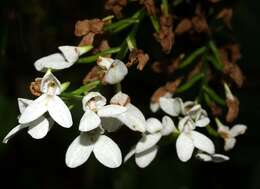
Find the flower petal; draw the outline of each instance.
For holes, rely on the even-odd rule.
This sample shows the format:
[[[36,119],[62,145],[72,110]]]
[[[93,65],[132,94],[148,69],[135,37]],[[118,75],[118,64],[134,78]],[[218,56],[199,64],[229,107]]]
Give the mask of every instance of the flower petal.
[[[136,146],[133,146],[129,152],[128,152],[124,158],[124,162],[128,161],[135,153]]]
[[[155,133],[161,131],[161,130],[163,127],[161,123],[158,119],[154,118],[149,118],[148,120],[147,118],[146,125],[146,130],[150,133]]]
[[[58,47],[59,49],[62,53],[66,59],[69,63],[74,63],[78,60],[80,53],[78,47],[72,46],[60,46]]]
[[[158,146],[156,145],[151,148],[143,152],[139,153],[136,154],[135,157],[136,164],[141,168],[144,168],[148,166],[154,159],[155,158],[158,151]]]
[[[23,113],[26,107],[34,101],[32,100],[21,98],[16,99],[18,100],[18,104],[20,113]]]
[[[181,161],[185,162],[187,161],[191,158],[194,148],[193,142],[191,138],[186,134],[185,133],[181,133],[178,137],[176,143],[176,148],[178,157]]]
[[[42,94],[43,93],[45,93],[52,96],[55,95],[59,95],[61,92],[61,84],[59,80],[50,72],[47,72],[44,76],[41,81],[41,86],[40,86]]]
[[[87,106],[90,100],[94,100],[95,102],[96,108],[98,108],[103,107],[106,103],[106,98],[98,92],[89,92],[87,95],[86,94],[82,100],[82,104],[84,112],[86,109],[90,109]]]
[[[135,131],[145,132],[146,128],[146,123],[145,118],[141,111],[138,108],[131,104],[126,105],[127,111],[115,117],[117,118],[128,127],[132,130]]]
[[[31,123],[30,124],[29,128],[28,129],[28,134],[29,134],[35,139],[40,139],[45,137],[50,129],[50,127],[49,120],[45,118],[43,116],[41,117],[40,118],[36,120]]]
[[[195,122],[195,125],[198,127],[205,127],[206,126],[210,123],[210,119],[208,117],[204,117],[200,119]]]
[[[107,70],[110,69],[111,66],[114,61],[114,59],[106,57],[103,57],[99,56],[98,59],[97,63],[98,65],[99,66],[103,69]]]
[[[94,154],[98,161],[99,161],[104,165],[110,168],[115,168],[120,166],[122,162],[122,156],[121,151],[117,144],[111,139],[108,137],[104,135],[100,135],[96,142],[94,146],[94,151],[93,149]]]
[[[172,116],[178,116],[180,114],[181,110],[182,103],[181,99],[177,98],[160,97],[159,101],[161,109],[166,113]]]
[[[47,107],[48,97],[46,94],[43,94],[35,100],[28,106],[26,108],[22,114],[21,115],[19,119],[19,123],[21,124],[25,124],[31,122],[35,120],[41,116],[47,111]]]
[[[177,133],[178,132],[177,128],[176,128],[174,123],[172,119],[168,116],[164,116],[162,119],[162,125],[163,127],[161,131],[162,135],[165,136],[171,134],[173,132]]]
[[[48,69],[49,68],[56,70],[59,70],[67,68],[73,65],[73,64],[66,61],[63,55],[59,53],[57,53],[38,59],[34,64],[34,65],[37,71],[44,71]]]
[[[61,97],[55,96],[51,96],[48,103],[48,111],[50,115],[53,119],[56,122],[63,127],[67,128],[71,127],[73,123],[72,121],[72,117],[70,112],[67,106],[60,98]]]
[[[229,157],[222,154],[212,154],[213,161],[212,159],[212,161],[216,163],[221,163],[229,160],[230,158]]]
[[[202,134],[196,131],[192,131],[190,132],[191,136],[191,137],[193,141],[194,146],[200,150],[201,150],[210,154],[213,154],[215,152],[215,148],[213,143],[209,138]]]
[[[93,141],[92,141],[90,136],[84,133],[83,135],[83,133],[79,136],[72,142],[67,150],[65,158],[66,165],[71,168],[73,168],[77,167],[81,165],[88,160],[89,156],[90,156],[92,151],[93,151],[94,145]]]
[[[16,135],[19,131],[29,126],[30,125],[26,124],[20,125],[22,124],[18,125],[11,130],[5,137],[2,142],[5,143],[7,143],[9,140],[10,139]]]
[[[230,133],[232,137],[237,137],[235,136],[241,135],[245,133],[247,129],[247,126],[242,124],[238,124],[234,126],[230,129]]]
[[[128,72],[128,70],[126,66],[122,61],[118,60],[114,60],[113,64],[112,65],[105,75],[104,77],[104,81],[110,84],[115,84],[121,82],[127,74]]]
[[[153,134],[143,135],[143,136],[139,141],[136,146],[136,153],[140,153],[145,151],[152,147],[158,143],[162,136],[161,133],[157,133]]]
[[[109,132],[114,132],[118,130],[123,124],[122,122],[115,118],[109,117],[104,117],[102,118],[101,119],[101,124],[103,129]]]
[[[207,162],[214,160],[213,159],[211,155],[203,153],[197,153],[196,155],[196,159],[197,158],[202,161]]]
[[[110,117],[118,115],[123,113],[126,112],[127,108],[123,106],[116,105],[110,104],[112,105],[108,105],[101,107],[103,108],[98,109],[97,114],[101,117]]]
[[[227,138],[226,140],[225,138],[225,142],[224,149],[225,151],[229,151],[229,150],[233,149],[236,143],[236,139],[234,138]]]
[[[152,103],[151,101],[150,106],[150,110],[154,113],[158,111],[160,107],[160,104],[158,103]]]
[[[98,117],[96,113],[90,110],[86,109],[86,110],[80,121],[79,128],[80,131],[85,131],[83,132],[89,131],[95,129],[100,126],[101,122],[100,118]]]

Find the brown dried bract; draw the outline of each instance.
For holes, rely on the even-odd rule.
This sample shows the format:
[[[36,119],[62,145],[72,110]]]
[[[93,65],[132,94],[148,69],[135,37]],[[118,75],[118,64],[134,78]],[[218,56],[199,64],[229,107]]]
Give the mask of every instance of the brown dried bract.
[[[103,21],[100,19],[94,19],[90,20],[86,20],[78,21],[77,22],[75,25],[75,29],[74,34],[79,37],[86,35],[91,32],[92,33],[96,34],[103,33],[104,21]]]
[[[113,12],[116,16],[117,17],[119,18],[122,17],[122,10],[127,4],[127,0],[107,0],[105,3],[105,9]]]
[[[140,4],[144,4],[145,7],[148,14],[152,16],[155,16],[156,14],[156,9],[155,5],[154,0],[140,0]]]
[[[184,19],[182,19],[177,26],[175,30],[175,33],[178,35],[185,33],[191,30],[192,28],[192,23],[190,19],[186,18]]]
[[[237,64],[233,63],[228,62],[230,63],[225,63],[224,66],[224,74],[228,75],[237,85],[238,87],[242,87],[242,86],[244,82],[244,76],[240,68]]]
[[[34,82],[31,82],[30,86],[29,87],[31,94],[33,94],[35,96],[40,96],[42,94],[40,89],[41,87],[41,80],[43,79],[39,78],[36,78]]]
[[[79,46],[81,46],[92,45],[94,41],[95,34],[91,32],[89,33],[83,37],[79,44]]]
[[[215,103],[216,102],[211,102],[210,107],[211,111],[213,116],[216,117],[221,116],[222,112],[222,108]]]
[[[227,98],[226,103],[228,107],[228,111],[226,117],[226,121],[229,122],[233,122],[237,117],[239,113],[239,104],[240,104],[238,99],[235,96],[234,99],[228,99]]]
[[[231,43],[231,44],[226,45],[226,47],[230,52],[230,58],[232,63],[236,63],[241,57],[240,49],[239,45],[235,43]]]
[[[227,27],[232,28],[231,24],[231,20],[233,15],[233,10],[230,8],[227,8],[223,9],[218,13],[217,18],[219,19],[223,19],[224,22]]]
[[[125,65],[128,67],[130,67],[135,64],[138,64],[137,67],[140,71],[142,71],[144,67],[147,63],[149,60],[149,55],[145,53],[144,52],[143,50],[139,49],[133,49],[129,55],[129,59],[127,64]]]
[[[157,61],[152,64],[151,69],[156,73],[160,73],[164,72],[165,68],[165,64],[164,64],[161,62]]]
[[[159,102],[159,98],[167,94],[168,93],[169,93],[167,89],[166,90],[165,86],[161,86],[163,87],[158,88],[153,94],[150,100],[152,101],[150,102],[156,103],[154,102]]]
[[[105,74],[104,72],[99,66],[95,65],[87,74],[84,78],[83,80],[83,84],[86,84],[92,81],[98,80],[102,81]]]
[[[159,33],[155,33],[154,35],[157,41],[161,44],[162,48],[162,49],[166,54],[170,53],[171,50],[174,42],[173,24],[173,21],[171,16],[169,15],[162,15],[160,18],[160,29]]]
[[[165,88],[168,92],[173,93],[177,90],[178,86],[181,84],[182,78],[179,78],[174,81],[168,82],[167,82],[165,86]]]
[[[93,50],[93,53],[97,53],[108,49],[110,48],[110,46],[107,40],[102,40],[99,45],[98,47]],[[106,54],[108,55],[103,55],[103,57],[111,57],[111,54]]]
[[[206,16],[194,16],[191,20],[191,21],[193,25],[194,30],[199,33],[208,33],[209,31],[209,29],[206,18],[204,17]]]

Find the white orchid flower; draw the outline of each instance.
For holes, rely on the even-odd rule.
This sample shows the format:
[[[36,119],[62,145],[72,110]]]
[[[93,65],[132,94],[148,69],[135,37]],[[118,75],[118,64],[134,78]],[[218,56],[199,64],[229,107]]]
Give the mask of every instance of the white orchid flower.
[[[233,149],[236,143],[236,141],[235,137],[236,137],[245,133],[247,129],[247,126],[242,124],[238,124],[234,125],[231,129],[227,126],[223,125],[220,121],[221,120],[216,119],[216,123],[218,127],[218,132],[222,138],[223,138],[225,142],[224,149],[226,151]]]
[[[25,109],[21,115],[19,119],[19,123],[22,124],[27,124],[38,119],[40,117],[45,113],[48,112],[51,118],[61,126],[67,128],[71,127],[72,125],[72,119],[71,114],[67,106],[61,99],[58,95],[61,93],[61,85],[58,79],[49,71],[48,71],[42,79],[40,88],[42,93],[42,95],[29,104]]]
[[[113,117],[119,120],[129,128],[134,131],[145,132],[146,128],[146,122],[145,118],[143,114],[137,107],[130,103],[130,99],[128,95],[124,93],[120,92],[119,92],[113,96],[110,102],[112,104],[123,106],[127,109],[126,111]]]
[[[75,46],[61,46],[59,47],[58,47],[61,52],[62,53],[55,53],[48,56],[46,56],[37,60],[34,64],[35,67],[37,71],[45,71],[48,69],[60,70],[63,69],[71,67],[79,58],[80,56],[89,51],[92,47],[90,46],[77,47]]]
[[[108,58],[104,57],[99,57],[97,64],[105,71],[105,75],[103,79],[106,83],[111,84],[115,84],[119,83],[124,79],[128,72],[128,70],[125,64],[121,61],[117,59]]]
[[[99,128],[96,129],[90,132],[81,132],[81,134],[72,142],[67,150],[65,160],[67,166],[71,168],[74,168],[79,166],[86,162],[90,156],[92,152],[93,152],[97,160],[104,165],[110,168],[115,168],[120,166],[122,162],[122,156],[121,151],[117,144],[110,138],[103,134],[103,131]]]
[[[196,158],[197,158],[202,161],[207,162],[221,163],[229,160],[230,158],[228,156],[221,154],[208,154],[203,152],[199,152],[196,154]]]
[[[188,161],[191,157],[194,150],[194,148],[196,148],[202,151],[207,153],[212,154],[215,152],[215,148],[213,143],[209,138],[202,134],[194,130],[196,126],[193,120],[188,116],[186,116],[179,121],[178,128],[180,133],[178,137],[176,142],[176,146],[177,154],[180,160],[184,162]]]
[[[97,128],[100,127],[101,123],[101,118],[105,118],[114,117],[123,113],[128,109],[123,106],[111,104],[106,106],[106,98],[99,93],[97,92],[90,92],[83,98],[82,103],[83,105],[83,109],[85,112],[83,116],[80,121],[79,130],[84,132],[92,130]]]
[[[177,131],[173,122],[171,118],[167,116],[163,116],[162,123],[158,120],[155,118],[151,118],[147,119],[146,125],[147,127],[147,132],[143,134],[143,136],[133,148],[131,149],[129,153],[125,156],[124,161],[125,162],[129,159],[134,155],[135,155],[135,161],[138,166],[142,168],[144,168],[148,166],[154,159],[155,158],[158,151],[158,147],[157,144],[163,135],[164,136],[165,136]]]
[[[159,106],[163,111],[169,115],[170,115],[174,117],[179,116],[181,112],[182,103],[183,103],[181,99],[179,98],[173,98],[169,95],[165,95],[167,96],[160,97],[159,100]],[[156,106],[158,106],[155,104],[151,105],[155,107],[153,107],[149,106],[153,109],[156,110]]]
[[[190,116],[193,121],[194,121],[196,126],[199,127],[203,127],[207,126],[210,122],[210,118],[209,120],[207,113],[201,106],[202,105],[195,103],[197,102],[191,101],[186,101],[188,102],[184,102],[182,105],[181,111],[184,116]]]
[[[159,101],[157,102],[152,102],[151,100],[150,105],[150,109],[153,113],[157,112],[160,108],[160,102]],[[170,98],[172,97],[172,93],[167,92],[161,97]]]
[[[50,129],[53,123],[52,119],[48,118],[47,118],[44,116],[40,116],[39,118],[29,123],[25,124],[20,124],[13,128],[6,136],[3,140],[3,143],[6,143],[13,137],[21,130],[25,128],[28,128],[28,134],[35,139],[40,139],[45,137]],[[33,102],[33,100],[18,98],[18,104],[21,115],[22,114],[27,106]]]

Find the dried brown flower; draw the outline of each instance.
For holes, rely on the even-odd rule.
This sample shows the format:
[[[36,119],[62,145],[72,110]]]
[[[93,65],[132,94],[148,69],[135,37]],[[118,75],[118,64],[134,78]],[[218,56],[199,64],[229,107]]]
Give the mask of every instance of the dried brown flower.
[[[148,14],[152,16],[155,16],[156,14],[156,9],[155,5],[154,0],[140,0],[140,4],[144,4],[145,7]]]
[[[162,48],[162,49],[166,54],[170,53],[171,50],[174,42],[173,24],[173,21],[171,16],[169,15],[162,15],[160,18],[160,29],[159,33],[155,33],[154,35],[157,41],[161,44]]]
[[[192,26],[192,22],[189,20],[191,19],[185,18],[181,20],[178,24],[175,30],[175,33],[178,35],[185,33],[191,30],[193,25]]]
[[[90,20],[87,20],[77,21],[75,25],[75,29],[74,34],[79,37],[86,35],[91,32],[95,34],[103,33],[104,21],[103,21],[100,19],[94,19]]]
[[[129,55],[129,59],[127,64],[125,65],[128,67],[130,67],[135,64],[138,64],[137,67],[140,71],[142,71],[144,67],[147,63],[149,59],[149,55],[143,52],[143,50],[139,49],[133,49]]]
[[[227,8],[223,9],[218,13],[217,18],[219,19],[223,19],[224,22],[227,27],[232,28],[231,24],[231,20],[233,15],[233,10],[230,8]]]
[[[29,87],[31,94],[33,94],[35,96],[40,96],[42,94],[40,89],[41,87],[40,88],[41,84],[41,80],[43,79],[39,78],[35,78],[35,80],[33,83],[32,81]]]
[[[83,37],[79,44],[79,46],[81,46],[92,45],[94,41],[95,34],[91,32],[89,33]]]
[[[83,84],[86,84],[92,81],[98,80],[102,81],[105,74],[104,71],[98,66],[96,65],[92,67],[92,68],[87,74],[84,78],[83,80]]]
[[[168,92],[172,93],[176,93],[175,92],[180,84],[181,84],[182,78],[177,78],[176,80],[169,82],[166,83],[165,88]]]
[[[239,113],[239,104],[240,104],[238,99],[235,97],[232,99],[226,99],[226,103],[228,107],[228,111],[226,117],[226,121],[229,122],[233,122],[237,117]]]
[[[191,21],[193,25],[194,30],[199,33],[208,33],[209,31],[209,29],[206,18],[204,17],[206,16],[194,16],[191,20]]]
[[[127,0],[107,0],[105,3],[105,9],[113,12],[118,18],[122,17],[122,10],[127,4]]]
[[[216,102],[211,102],[210,105],[210,109],[212,113],[213,116],[216,117],[221,116],[222,112],[222,108],[215,103]]]
[[[195,67],[189,72],[187,79],[189,80],[193,78],[193,76],[194,76],[199,73],[200,73],[203,65],[203,62],[201,61],[199,61]]]
[[[230,63],[225,63],[224,66],[224,74],[228,75],[237,85],[238,87],[242,87],[244,80],[244,76],[240,68],[237,64],[233,63],[232,63],[228,62]]]
[[[152,101],[150,102],[154,102],[154,103],[159,101],[159,98],[167,94],[168,93],[169,93],[167,89],[166,90],[165,86],[161,86],[163,87],[159,87],[153,94],[150,100]]]
[[[226,45],[226,47],[230,52],[230,58],[232,63],[236,63],[241,57],[240,49],[239,45],[235,43],[231,43],[231,44]]]
[[[110,46],[107,40],[103,39],[105,40],[102,40],[97,48],[93,49],[93,53],[97,53],[108,49],[110,48]],[[111,57],[111,54],[106,54],[108,55],[103,55],[103,57]]]

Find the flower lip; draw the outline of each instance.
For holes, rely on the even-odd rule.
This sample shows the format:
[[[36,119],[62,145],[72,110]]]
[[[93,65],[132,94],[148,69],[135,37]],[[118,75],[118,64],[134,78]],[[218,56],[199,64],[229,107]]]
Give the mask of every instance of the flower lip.
[[[45,93],[52,96],[55,95],[59,95],[61,92],[61,84],[57,78],[50,72],[48,71],[44,76],[42,79],[41,84],[41,92],[44,93]]]

